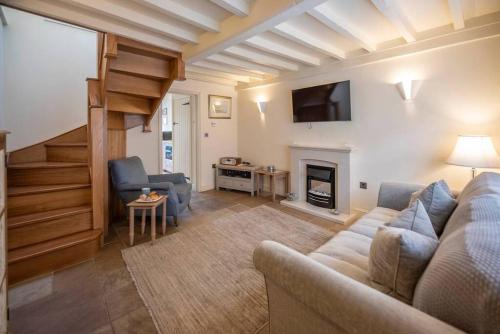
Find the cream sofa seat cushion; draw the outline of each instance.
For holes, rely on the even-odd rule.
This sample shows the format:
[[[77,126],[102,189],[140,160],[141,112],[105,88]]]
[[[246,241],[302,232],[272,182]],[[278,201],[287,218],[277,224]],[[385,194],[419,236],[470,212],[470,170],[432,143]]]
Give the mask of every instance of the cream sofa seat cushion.
[[[364,284],[375,288],[385,293],[389,291],[386,287],[374,283],[370,280],[368,272],[368,266],[370,247],[374,236],[378,228],[396,217],[400,212],[396,210],[392,210],[387,208],[377,207],[362,217],[346,231],[339,232],[330,240],[308,255],[309,257],[322,264]]]
[[[349,231],[357,233],[373,238],[375,235],[379,227],[385,224],[390,222],[400,214],[400,211],[394,210],[387,208],[377,207],[372,210],[361,218],[354,224],[349,229]]]

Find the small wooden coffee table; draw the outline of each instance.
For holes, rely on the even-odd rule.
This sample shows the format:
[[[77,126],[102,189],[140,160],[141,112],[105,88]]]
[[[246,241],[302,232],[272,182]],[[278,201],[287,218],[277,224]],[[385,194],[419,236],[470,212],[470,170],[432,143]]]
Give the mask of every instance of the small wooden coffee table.
[[[287,193],[289,190],[289,172],[284,170],[276,170],[273,172],[271,172],[266,169],[261,169],[256,171],[257,179],[257,192],[258,196],[262,191],[261,189],[264,183],[263,177],[269,176],[270,180],[270,188],[272,195],[273,202],[275,201],[276,193],[276,179],[283,178],[285,183],[285,192]]]
[[[127,205],[129,208],[129,237],[131,247],[134,243],[134,210],[138,209],[142,210],[141,225],[141,235],[145,234],[146,214],[146,210],[151,209],[151,238],[153,243],[156,238],[156,208],[163,204],[162,209],[162,234],[165,235],[166,231],[166,209],[168,196],[162,195],[159,199],[153,202],[144,202],[136,200],[129,203]]]

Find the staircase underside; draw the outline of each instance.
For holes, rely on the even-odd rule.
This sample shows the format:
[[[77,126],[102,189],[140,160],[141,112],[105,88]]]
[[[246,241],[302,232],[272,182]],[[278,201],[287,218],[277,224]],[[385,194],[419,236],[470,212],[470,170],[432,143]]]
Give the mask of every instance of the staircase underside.
[[[10,153],[7,176],[7,211],[9,284],[13,284],[36,276],[45,274],[85,260],[94,256],[100,247],[102,230],[94,228],[92,218],[91,182],[88,158],[87,132],[85,126],[45,142]]]

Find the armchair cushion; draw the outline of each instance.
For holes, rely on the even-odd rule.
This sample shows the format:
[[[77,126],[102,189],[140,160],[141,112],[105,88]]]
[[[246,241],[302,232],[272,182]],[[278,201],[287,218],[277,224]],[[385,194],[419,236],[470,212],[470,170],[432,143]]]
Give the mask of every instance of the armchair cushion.
[[[113,160],[108,163],[111,168],[111,175],[113,183],[117,186],[121,184],[148,184],[149,180],[141,160],[139,157],[134,156],[124,159],[117,160]]]
[[[148,175],[149,182],[155,183],[160,182],[170,182],[176,184],[182,183],[186,183],[187,182],[184,174],[182,173],[174,173],[172,174]]]
[[[163,190],[168,191],[172,189],[174,189],[174,185],[170,182],[158,182],[160,183],[156,183],[126,184],[118,184],[115,188],[119,191],[141,191],[142,188],[150,188],[152,191],[157,190]]]

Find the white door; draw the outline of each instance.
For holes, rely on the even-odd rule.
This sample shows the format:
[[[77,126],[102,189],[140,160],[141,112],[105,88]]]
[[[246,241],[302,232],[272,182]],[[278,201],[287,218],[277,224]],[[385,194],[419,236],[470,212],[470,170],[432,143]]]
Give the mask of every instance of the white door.
[[[186,177],[192,177],[191,172],[191,109],[190,96],[178,95],[173,95],[173,125],[172,129],[173,149],[173,172],[180,172],[184,173]]]

